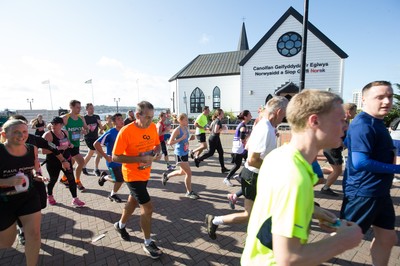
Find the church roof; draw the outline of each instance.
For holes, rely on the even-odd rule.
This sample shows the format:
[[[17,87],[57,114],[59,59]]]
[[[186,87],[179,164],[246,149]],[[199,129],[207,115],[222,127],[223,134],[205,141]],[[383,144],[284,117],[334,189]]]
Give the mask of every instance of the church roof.
[[[245,24],[243,21],[241,33],[238,45],[238,51],[245,50],[249,50],[249,47],[247,37],[245,26]]]
[[[290,7],[274,25],[250,51],[243,59],[240,63],[240,66],[243,66],[262,46],[272,35],[285,21],[289,16],[292,16],[296,19],[302,24],[303,22],[303,16],[297,11],[292,7]],[[314,34],[318,38],[334,52],[341,58],[346,58],[349,56],[342,50],[325,35],[315,27],[312,23],[308,22],[308,30]]]
[[[240,70],[239,63],[249,52],[249,50],[243,50],[239,51],[225,52],[219,53],[207,54],[199,55],[193,60],[172,77],[169,80],[169,82],[179,78],[209,77],[212,76],[236,75],[240,75]]]
[[[283,93],[298,93],[299,91],[299,87],[292,82],[287,82],[280,87],[276,89],[274,93],[275,95],[279,95]]]

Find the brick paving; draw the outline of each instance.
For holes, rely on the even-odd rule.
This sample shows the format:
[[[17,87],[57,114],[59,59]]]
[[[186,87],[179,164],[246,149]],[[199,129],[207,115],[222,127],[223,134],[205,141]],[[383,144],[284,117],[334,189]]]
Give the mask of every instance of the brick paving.
[[[224,175],[220,173],[217,157],[208,159],[197,169],[192,162],[193,178],[192,176],[193,190],[199,193],[201,200],[192,200],[184,196],[185,190],[182,176],[170,179],[165,187],[160,182],[161,177],[165,164],[156,162],[153,167],[152,176],[148,186],[154,207],[152,237],[157,240],[158,245],[165,253],[159,260],[150,259],[142,249],[142,236],[139,225],[139,212],[138,208],[128,222],[127,229],[131,236],[131,242],[123,241],[113,228],[113,223],[119,220],[124,203],[110,202],[107,198],[112,185],[106,182],[103,187],[98,186],[97,177],[83,175],[82,182],[88,188],[85,193],[78,192],[78,196],[88,205],[84,208],[75,208],[71,206],[71,197],[68,189],[58,183],[55,188],[54,196],[58,203],[43,210],[42,225],[42,244],[40,252],[39,265],[186,265],[239,265],[241,253],[244,245],[246,225],[220,226],[217,232],[218,236],[217,240],[209,239],[204,226],[204,217],[206,213],[220,215],[243,211],[243,200],[239,201],[236,210],[230,210],[226,197],[227,193],[236,191],[240,187],[236,182],[234,187],[227,187],[222,182]],[[371,265],[369,254],[369,247],[372,236],[370,231],[359,247],[332,259],[323,265]],[[12,249],[0,250],[0,265],[25,265],[24,248],[15,241]],[[316,201],[326,208],[338,213],[341,203],[341,198],[332,198],[319,194],[321,186],[317,186],[315,190]],[[395,183],[391,192],[396,210],[396,215],[400,215],[400,185]],[[310,242],[323,238],[327,235],[320,231],[317,224],[313,221]],[[398,244],[392,251],[390,265],[400,265],[400,250]],[[126,201],[129,191],[124,185],[120,191],[121,197]],[[340,193],[341,179],[332,188]],[[104,237],[95,242],[91,241],[103,233]],[[100,167],[105,170],[105,164],[103,159]],[[396,219],[396,230],[399,226],[399,220]],[[227,167],[231,166],[226,155]],[[89,166],[93,166],[93,158]]]

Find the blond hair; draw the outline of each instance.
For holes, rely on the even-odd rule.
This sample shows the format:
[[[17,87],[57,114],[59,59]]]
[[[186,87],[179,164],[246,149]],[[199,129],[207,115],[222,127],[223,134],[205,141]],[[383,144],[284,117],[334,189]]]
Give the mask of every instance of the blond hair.
[[[300,132],[306,128],[307,121],[311,114],[325,114],[330,112],[334,108],[336,104],[342,104],[343,102],[341,97],[333,93],[325,91],[313,90],[308,89],[301,92],[295,95],[291,100],[288,105],[286,113],[286,117],[291,127],[294,132]]]
[[[183,113],[181,113],[180,115],[179,113],[178,120],[178,121],[182,121],[183,119],[187,118],[187,114]]]
[[[2,127],[2,132],[4,132],[6,134],[15,126],[22,124],[26,125],[28,124],[24,121],[19,119],[10,119],[4,123]],[[0,142],[3,143],[6,141],[6,137],[5,139],[4,134],[1,134]]]
[[[344,102],[343,107],[345,111],[357,110],[357,105],[353,103],[345,103]]]

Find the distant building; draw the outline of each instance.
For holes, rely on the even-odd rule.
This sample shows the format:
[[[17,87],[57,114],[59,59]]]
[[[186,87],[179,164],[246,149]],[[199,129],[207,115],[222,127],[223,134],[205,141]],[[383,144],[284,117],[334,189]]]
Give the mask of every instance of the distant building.
[[[191,116],[195,116],[201,113],[203,105],[208,105],[211,109],[220,108],[237,113],[244,109],[249,109],[255,116],[259,106],[264,104],[275,95],[282,95],[289,99],[299,91],[302,42],[302,23],[303,17],[291,6],[283,15],[250,51],[248,45],[245,24],[243,23],[237,51],[225,52],[199,55],[174,75],[170,78],[172,103],[171,110],[176,113],[184,112]],[[311,89],[328,90],[342,96],[344,60],[349,56],[313,25],[309,21],[308,28],[307,61],[305,87]]]
[[[363,106],[362,101],[362,92],[360,91],[356,91],[358,92],[353,92],[353,100],[352,102],[357,105],[357,109],[362,109]]]

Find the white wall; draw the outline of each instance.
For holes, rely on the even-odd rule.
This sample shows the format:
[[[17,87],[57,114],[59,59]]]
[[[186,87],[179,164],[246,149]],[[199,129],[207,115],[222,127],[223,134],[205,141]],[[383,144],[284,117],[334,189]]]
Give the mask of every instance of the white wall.
[[[281,26],[246,63],[241,69],[243,86],[242,91],[242,96],[243,104],[242,109],[248,109],[254,113],[260,105],[264,104],[268,94],[274,95],[274,91],[289,81],[299,85],[300,71],[299,67],[288,69],[286,70],[295,71],[295,74],[285,74],[285,69],[276,68],[276,66],[287,65],[291,64],[296,65],[301,64],[301,52],[292,57],[285,57],[279,54],[276,47],[278,39],[285,33],[291,31],[296,32],[302,36],[302,24],[293,17],[291,15]],[[309,70],[319,70],[325,72],[310,72],[306,73],[305,88],[320,89],[325,90],[329,87],[331,92],[342,95],[342,69],[343,60],[313,34],[309,30],[308,34],[307,61]],[[254,72],[275,72],[279,70],[279,74],[266,76],[256,76]],[[271,65],[274,69],[254,71],[254,67],[262,67]],[[328,66],[311,67],[310,64],[317,63],[328,63]],[[249,95],[249,90],[253,90],[253,95]]]
[[[190,96],[194,89],[198,87],[202,90],[205,96],[205,105],[209,106],[212,110],[213,102],[213,98],[212,94],[215,87],[218,86],[221,92],[221,108],[225,111],[240,113],[240,100],[238,96],[240,95],[240,75],[231,75],[227,76],[212,77],[179,79],[171,82],[171,98],[172,96],[172,92],[175,92],[175,110],[177,114],[182,113],[188,113],[188,117],[195,117],[200,113],[190,113]],[[187,103],[187,112],[186,110],[186,106],[183,99],[186,91]]]

